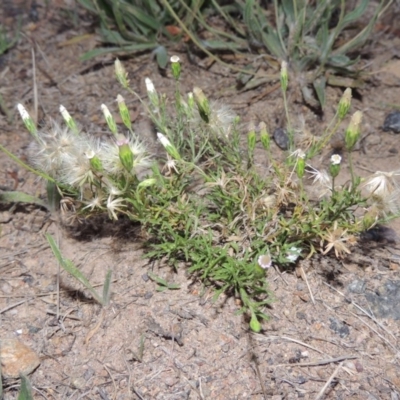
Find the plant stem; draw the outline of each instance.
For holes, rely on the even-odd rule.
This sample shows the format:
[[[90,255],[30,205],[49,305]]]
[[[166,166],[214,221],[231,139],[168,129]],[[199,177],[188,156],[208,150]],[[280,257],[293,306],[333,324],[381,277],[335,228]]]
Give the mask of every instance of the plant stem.
[[[0,146],[0,150],[2,151],[18,164],[27,170],[51,182],[56,183],[55,179],[54,179],[48,175],[40,171],[36,170],[25,163],[12,153],[7,150],[6,148],[1,145]]]
[[[353,166],[353,162],[352,158],[351,151],[348,151],[349,167],[350,172],[351,176],[352,186],[352,191],[354,188],[355,182],[355,178]]]

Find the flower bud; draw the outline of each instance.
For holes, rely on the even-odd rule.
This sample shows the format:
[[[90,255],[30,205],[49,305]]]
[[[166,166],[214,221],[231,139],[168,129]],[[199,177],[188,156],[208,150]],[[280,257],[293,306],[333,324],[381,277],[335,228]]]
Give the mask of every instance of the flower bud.
[[[331,161],[330,168],[329,170],[332,177],[333,178],[334,178],[339,174],[340,170],[341,156],[337,154],[335,154],[331,156]]]
[[[197,87],[194,87],[193,90],[194,97],[200,116],[203,120],[204,122],[209,123],[209,117],[211,113],[209,102],[207,98],[201,89]]]
[[[159,132],[158,131],[157,136],[159,140],[166,150],[171,157],[176,160],[181,160],[181,156],[180,156],[178,151],[171,143],[167,138],[166,136]]]
[[[133,167],[134,156],[131,149],[129,145],[129,139],[122,135],[118,135],[117,140],[117,144],[119,148],[119,157],[122,164],[126,170],[128,172],[132,172],[131,171]]]
[[[111,132],[115,135],[117,135],[117,126],[115,121],[110,112],[108,108],[105,104],[102,104],[101,107],[102,110],[108,126]]]
[[[259,127],[260,132],[260,136],[261,142],[265,150],[269,151],[270,149],[270,137],[267,131],[266,125],[264,122],[260,122]]]
[[[281,87],[284,92],[286,92],[288,85],[288,76],[287,67],[287,63],[286,61],[282,61],[281,65],[280,78],[281,83]]]
[[[149,179],[145,179],[139,183],[137,187],[139,188],[143,188],[152,186],[156,184],[157,182],[158,181],[154,178],[147,178]]]
[[[356,111],[353,115],[351,119],[350,123],[345,133],[345,140],[346,150],[351,151],[356,143],[360,136],[361,130],[360,126],[362,118],[362,112],[360,111]]]
[[[67,126],[75,133],[78,134],[79,132],[78,128],[74,120],[66,109],[63,105],[60,105],[59,109],[61,114],[65,121]]]
[[[193,95],[192,91],[191,93],[190,91],[188,94],[188,108],[189,106],[190,110],[193,110],[195,105],[195,101]]]
[[[250,327],[253,332],[259,333],[261,330],[261,325],[257,318],[257,317],[253,312],[251,318],[250,323]]]
[[[86,157],[89,159],[90,165],[93,171],[100,172],[102,171],[103,167],[102,168],[102,163],[98,156],[97,157],[93,151],[89,151],[91,152],[86,153]]]
[[[296,172],[299,179],[302,179],[303,177],[304,176],[306,163],[304,158],[300,157],[298,157],[296,167]]]
[[[171,66],[173,77],[177,80],[179,80],[180,75],[181,71],[180,58],[177,56],[175,55],[170,58]]]
[[[23,105],[19,103],[17,106],[18,110],[25,125],[28,130],[36,139],[38,138],[37,134],[37,130],[35,124],[33,120],[28,113]]]
[[[132,129],[132,125],[128,108],[127,107],[123,97],[119,94],[117,96],[117,101],[121,118],[125,126],[130,130]]]
[[[158,109],[160,104],[159,96],[158,95],[153,83],[150,78],[146,77],[145,80],[146,89],[150,102],[155,109]]]
[[[350,88],[347,88],[344,92],[339,102],[338,109],[338,115],[340,120],[343,120],[347,114],[350,109],[351,103],[352,92]]]
[[[116,59],[115,62],[115,70],[116,76],[121,85],[125,88],[128,88],[129,86],[129,81],[127,78],[128,75],[123,66],[119,60],[120,59]]]

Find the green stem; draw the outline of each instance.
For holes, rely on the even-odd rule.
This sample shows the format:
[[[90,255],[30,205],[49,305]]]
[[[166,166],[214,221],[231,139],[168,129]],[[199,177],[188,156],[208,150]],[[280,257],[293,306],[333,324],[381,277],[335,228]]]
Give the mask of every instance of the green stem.
[[[351,151],[348,151],[349,167],[350,172],[351,176],[352,186],[352,190],[354,189],[355,181],[355,177],[354,173],[353,162],[352,158]]]
[[[6,148],[1,145],[0,146],[0,150],[2,151],[18,164],[27,170],[49,181],[57,184],[57,182],[53,178],[46,174],[40,171],[36,170],[23,162],[16,156],[12,153],[7,150]]]

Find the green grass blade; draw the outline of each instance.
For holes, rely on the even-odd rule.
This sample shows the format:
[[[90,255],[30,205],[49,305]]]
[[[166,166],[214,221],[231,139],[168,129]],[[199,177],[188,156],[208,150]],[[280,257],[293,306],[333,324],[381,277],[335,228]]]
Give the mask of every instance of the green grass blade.
[[[74,277],[87,288],[98,303],[104,305],[102,296],[101,298],[85,276],[81,272],[69,259],[65,259],[62,255],[54,239],[50,234],[46,234],[46,237],[55,256],[57,260],[63,268],[67,272]]]
[[[112,271],[110,270],[109,269],[106,275],[104,284],[103,289],[103,303],[104,305],[108,305],[110,300],[111,290],[111,285]]]
[[[220,6],[216,0],[211,0],[213,6],[228,23],[230,27],[232,27],[241,37],[245,37],[246,33],[242,28],[229,14],[230,13],[225,12],[225,9]]]
[[[369,0],[362,0],[358,6],[352,11],[346,13],[342,21],[341,27],[339,28],[343,29],[353,22],[360,18],[361,16],[364,12],[369,2]]]
[[[151,30],[157,32],[162,24],[160,20],[155,16],[151,16],[145,12],[143,11],[138,7],[136,7],[130,4],[124,3],[125,6],[123,11],[127,14],[134,16],[138,21],[138,23],[139,23]]]
[[[47,209],[49,209],[49,205],[47,204],[42,200],[34,196],[29,195],[25,193],[16,191],[6,191],[4,192],[0,192],[0,203],[23,203],[34,204],[38,205]]]
[[[21,378],[21,385],[17,400],[33,400],[32,389],[31,385],[28,379],[25,375],[22,375]]]
[[[168,54],[166,49],[165,46],[159,46],[154,50],[154,54],[155,53],[158,66],[162,69],[165,69],[168,63]]]
[[[152,280],[158,284],[164,286],[168,286],[168,282],[164,279],[150,272],[147,272],[147,274],[151,280]]]
[[[313,85],[317,95],[317,97],[321,105],[321,108],[324,108],[325,104],[325,98],[326,100],[325,94],[326,84],[326,80],[325,76],[321,76],[313,81]]]
[[[117,53],[123,54],[126,53],[131,53],[140,52],[153,49],[159,45],[156,43],[150,43],[146,44],[137,44],[121,47],[111,47],[99,48],[89,51],[85,53],[81,56],[81,61],[86,61],[93,58],[101,55]]]

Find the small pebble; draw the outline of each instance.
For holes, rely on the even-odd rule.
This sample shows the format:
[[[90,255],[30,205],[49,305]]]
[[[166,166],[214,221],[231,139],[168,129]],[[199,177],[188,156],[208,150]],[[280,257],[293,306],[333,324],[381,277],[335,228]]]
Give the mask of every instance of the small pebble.
[[[39,366],[40,362],[39,356],[31,349],[16,339],[4,339],[0,341],[1,348],[0,354],[2,370],[2,374],[4,378],[18,378],[21,374],[26,375],[30,374],[33,371]]]
[[[289,138],[287,132],[284,128],[276,128],[273,133],[273,137],[277,145],[283,150],[288,150],[289,148]]]
[[[342,338],[343,338],[347,337],[350,333],[350,331],[347,325],[335,318],[332,317],[328,320],[330,320],[330,324],[329,328],[334,332],[340,336]]]
[[[361,294],[365,292],[366,284],[367,283],[363,280],[359,280],[357,279],[353,281],[348,285],[348,290],[352,293]]]
[[[394,111],[387,115],[384,121],[383,128],[384,131],[391,131],[395,133],[400,133],[400,111]]]

